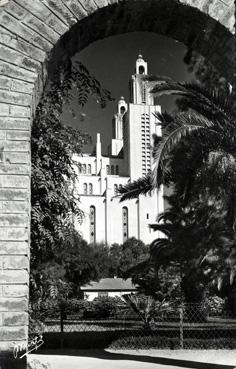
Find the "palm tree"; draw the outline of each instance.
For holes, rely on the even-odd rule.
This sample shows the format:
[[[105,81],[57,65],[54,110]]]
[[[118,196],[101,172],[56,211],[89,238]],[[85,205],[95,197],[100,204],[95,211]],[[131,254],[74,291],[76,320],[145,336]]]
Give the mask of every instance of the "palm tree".
[[[155,300],[152,296],[139,295],[129,294],[125,294],[121,297],[126,304],[127,305],[122,307],[122,311],[123,313],[127,311],[127,308],[135,313],[143,323],[143,328],[147,331],[152,331],[152,325],[160,314],[167,308],[168,304],[166,304],[164,299],[160,301]]]
[[[236,254],[235,239],[236,217],[235,207],[236,193],[236,116],[233,106],[232,94],[228,91],[207,90],[196,84],[181,83],[168,80],[157,83],[151,92],[157,97],[164,95],[177,95],[181,97],[184,110],[172,116],[168,114],[156,114],[163,126],[163,136],[160,142],[154,142],[154,169],[147,177],[124,186],[120,191],[122,200],[150,192],[161,184],[172,185],[183,209],[187,216],[187,225],[191,216],[187,209],[191,208],[195,218],[194,227],[191,227],[191,236],[195,246],[195,253],[200,257],[194,267],[195,271],[201,267],[221,287],[222,281],[229,277],[230,283],[233,284],[236,273]],[[175,230],[179,225],[177,220],[168,220],[169,213],[165,213],[166,222],[153,226],[157,230],[162,231],[167,237],[153,241],[151,248],[151,258],[156,260],[157,266],[166,263],[171,260],[182,257],[182,261],[188,258],[187,248],[182,246],[188,239],[190,230],[185,227]],[[198,250],[205,241],[204,234],[206,227],[199,217],[204,207],[204,200],[211,211],[207,209],[207,217],[204,218],[206,223],[210,223],[208,236],[211,240],[199,255]],[[194,228],[199,231],[202,226],[203,232],[196,234]],[[185,214],[176,214],[178,219]],[[182,245],[178,238],[181,233]],[[221,222],[215,220],[218,215]],[[217,240],[214,236],[214,231],[217,235]],[[198,242],[192,236],[197,236]],[[223,249],[228,251],[222,253]],[[198,239],[201,234],[202,239]],[[209,205],[214,204],[213,208]]]

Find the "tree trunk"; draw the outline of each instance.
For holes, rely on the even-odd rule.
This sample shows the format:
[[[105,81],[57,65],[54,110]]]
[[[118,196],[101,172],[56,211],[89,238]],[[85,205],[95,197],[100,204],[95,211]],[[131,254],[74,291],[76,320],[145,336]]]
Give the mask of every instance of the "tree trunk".
[[[181,287],[184,294],[185,302],[186,303],[184,311],[184,319],[190,322],[206,322],[206,316],[203,303],[204,299],[204,290],[205,290],[203,285],[200,281],[200,276],[192,271],[182,278]]]

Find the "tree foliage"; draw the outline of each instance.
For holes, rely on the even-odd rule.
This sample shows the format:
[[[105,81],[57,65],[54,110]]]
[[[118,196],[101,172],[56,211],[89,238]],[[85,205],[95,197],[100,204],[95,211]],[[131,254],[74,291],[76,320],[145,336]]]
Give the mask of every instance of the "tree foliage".
[[[110,261],[109,276],[113,277],[114,276],[123,277],[126,271],[138,264],[148,257],[149,253],[149,249],[148,245],[145,245],[142,241],[135,238],[136,237],[131,237],[121,245],[115,244],[112,245],[109,251]]]
[[[187,64],[189,72],[194,74],[195,79],[204,86],[208,88],[215,88],[219,89],[223,91],[228,88],[229,85],[226,79],[222,76],[220,74],[213,66],[210,62],[196,51],[190,48],[189,48],[186,53],[183,61]]]
[[[43,285],[42,280],[48,279],[52,286],[56,281],[62,281],[61,288],[69,271],[57,263],[58,257],[69,258],[76,248],[81,252],[85,246],[74,228],[74,221],[75,217],[82,222],[83,215],[79,206],[79,199],[74,193],[75,172],[73,158],[73,153],[81,154],[83,145],[88,141],[89,137],[69,126],[65,126],[61,120],[62,109],[65,105],[70,106],[70,101],[77,96],[78,105],[82,107],[90,96],[94,96],[99,104],[104,107],[107,101],[112,99],[110,93],[101,87],[100,83],[95,79],[81,63],[72,64],[69,60],[53,77],[48,83],[36,111],[32,127],[32,139],[31,144],[32,164],[31,201],[32,205],[31,218],[31,295],[37,295]],[[76,90],[78,95],[73,96]],[[75,268],[74,273],[77,273]]]
[[[96,281],[104,277],[108,277],[108,271],[110,263],[109,255],[107,246],[102,244],[88,245],[86,241],[82,239],[78,232],[74,231],[74,233],[71,237],[72,241],[67,245],[63,243],[57,247],[54,253],[49,260],[42,260],[36,267],[32,269],[31,273],[37,287],[37,289],[34,293],[34,296],[40,307],[46,301],[50,306],[50,300],[54,300],[54,304],[65,306],[66,300],[70,300],[74,297],[81,297],[80,287],[92,281]]]
[[[120,267],[121,273],[142,261],[146,258],[149,252],[149,250],[148,246],[144,244],[141,240],[139,240],[134,237],[133,237],[126,240],[122,246],[121,244],[121,248]]]

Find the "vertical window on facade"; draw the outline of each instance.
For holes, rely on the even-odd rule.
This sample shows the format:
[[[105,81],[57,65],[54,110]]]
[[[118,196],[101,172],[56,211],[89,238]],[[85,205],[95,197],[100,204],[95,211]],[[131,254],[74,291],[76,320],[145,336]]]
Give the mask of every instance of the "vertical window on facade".
[[[82,167],[82,173],[85,174],[86,174],[86,164],[83,164]]]
[[[120,166],[116,165],[116,173],[118,176],[119,172],[119,167]]]
[[[87,185],[85,182],[83,186],[84,194],[87,194],[88,188],[87,190]]]
[[[89,212],[90,216],[90,243],[95,243],[96,241],[96,211],[94,206],[90,206],[90,214]]]
[[[93,194],[93,184],[89,183],[89,194]]]
[[[114,195],[117,195],[118,193],[118,186],[116,183],[114,186]]]
[[[145,82],[143,82],[142,87],[142,103],[145,104],[146,104],[147,100],[147,83]]]
[[[88,174],[91,174],[92,171],[91,164],[88,164]]]
[[[109,176],[110,172],[110,168],[108,164],[106,167],[106,174],[108,174]]]
[[[146,102],[146,91],[145,87],[143,87],[142,92],[142,103],[145,104]]]
[[[114,165],[112,165],[111,168],[111,174],[114,175]]]
[[[142,147],[142,173],[143,175],[147,175],[151,168],[151,163],[150,156],[151,152],[150,145],[150,124],[149,115],[147,114],[142,114],[141,119],[141,125],[142,133],[141,137]]]
[[[123,242],[125,242],[128,238],[128,209],[127,207],[123,207],[122,210],[122,218],[123,234]]]

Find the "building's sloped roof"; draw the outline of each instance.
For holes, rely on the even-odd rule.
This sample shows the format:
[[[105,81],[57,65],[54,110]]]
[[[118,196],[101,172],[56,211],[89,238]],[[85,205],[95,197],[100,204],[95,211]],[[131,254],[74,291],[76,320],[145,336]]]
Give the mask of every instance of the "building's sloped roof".
[[[88,291],[129,291],[134,290],[136,289],[134,285],[133,285],[130,277],[126,280],[125,280],[121,278],[102,278],[99,282],[94,281],[89,283],[82,287],[81,286],[81,290]]]

